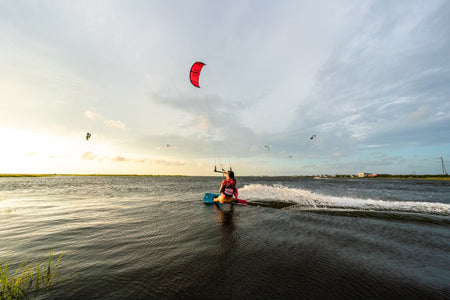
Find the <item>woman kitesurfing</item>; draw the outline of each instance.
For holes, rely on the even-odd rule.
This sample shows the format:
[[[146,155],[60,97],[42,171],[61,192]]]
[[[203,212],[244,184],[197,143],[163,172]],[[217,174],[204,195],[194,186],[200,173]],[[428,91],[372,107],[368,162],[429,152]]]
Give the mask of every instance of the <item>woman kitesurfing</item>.
[[[227,203],[232,203],[234,199],[238,199],[238,190],[236,186],[237,182],[234,176],[234,172],[230,170],[231,171],[223,172],[227,178],[222,181],[221,186],[219,190],[220,195],[214,199],[214,202]]]

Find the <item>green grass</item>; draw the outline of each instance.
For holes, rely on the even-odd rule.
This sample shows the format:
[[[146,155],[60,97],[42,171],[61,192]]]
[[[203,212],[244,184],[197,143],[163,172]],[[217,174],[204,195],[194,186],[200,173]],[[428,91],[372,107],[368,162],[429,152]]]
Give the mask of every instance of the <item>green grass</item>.
[[[422,179],[436,180],[449,181],[450,181],[450,177],[446,176],[448,177],[443,177],[444,176],[440,177],[427,177]]]
[[[0,177],[46,177],[55,176],[55,174],[0,174]]]
[[[57,263],[52,262],[53,257],[51,251],[50,252],[47,263],[47,265],[41,265],[39,260],[36,266],[29,265],[27,261],[21,263],[15,272],[9,271],[9,265],[8,260],[0,262],[0,299],[21,299],[25,297],[28,292],[37,291],[48,288],[51,284],[55,275],[63,253],[59,257],[56,262]]]
[[[114,177],[112,176],[121,177],[184,177],[187,175],[147,175],[125,174],[12,174],[2,173],[1,172],[0,177],[43,177],[64,176],[88,176],[107,177],[105,176]]]
[[[378,176],[374,178],[384,178],[403,179],[418,179],[437,180],[450,180],[450,176],[448,175],[434,175],[430,174],[422,175],[412,175],[414,174],[406,175],[398,175],[382,174],[378,174]]]

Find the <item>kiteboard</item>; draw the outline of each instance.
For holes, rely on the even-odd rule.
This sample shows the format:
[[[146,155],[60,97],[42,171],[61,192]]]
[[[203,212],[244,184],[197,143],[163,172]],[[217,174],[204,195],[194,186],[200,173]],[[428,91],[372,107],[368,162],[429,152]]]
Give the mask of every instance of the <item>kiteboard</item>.
[[[203,199],[205,203],[209,204],[213,204],[215,196],[219,196],[221,194],[209,193],[205,193],[204,197]],[[244,200],[240,199],[234,199],[233,203],[240,204],[246,205],[248,202]],[[222,203],[218,202],[216,203],[220,204]]]

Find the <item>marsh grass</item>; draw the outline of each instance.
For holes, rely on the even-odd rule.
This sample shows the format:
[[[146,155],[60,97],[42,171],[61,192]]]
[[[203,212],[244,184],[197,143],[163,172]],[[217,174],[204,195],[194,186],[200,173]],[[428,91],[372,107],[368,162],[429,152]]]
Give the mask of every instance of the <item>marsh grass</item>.
[[[184,177],[187,175],[148,175],[126,174],[18,174],[0,173],[0,177],[45,177],[66,176],[70,177],[77,176],[83,176],[102,177]]]
[[[0,174],[0,177],[49,177],[54,176],[57,174]]]
[[[31,265],[26,261],[21,263],[15,272],[8,272],[10,264],[7,260],[0,262],[0,299],[19,299],[24,298],[26,293],[43,289],[48,288],[51,284],[56,274],[57,269],[63,254],[60,255],[54,264],[52,253],[51,250],[47,261],[47,265],[41,265],[39,260],[36,266]]]

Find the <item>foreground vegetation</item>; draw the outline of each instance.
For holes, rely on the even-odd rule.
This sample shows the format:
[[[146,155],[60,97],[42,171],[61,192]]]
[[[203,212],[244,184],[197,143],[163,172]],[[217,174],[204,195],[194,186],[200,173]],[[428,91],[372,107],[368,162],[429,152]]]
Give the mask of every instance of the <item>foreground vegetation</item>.
[[[57,174],[0,174],[0,177],[47,177],[54,176]]]
[[[10,265],[7,260],[0,262],[0,299],[20,299],[25,297],[27,293],[47,288],[50,286],[55,275],[63,253],[59,257],[55,263],[52,262],[52,255],[51,250],[46,265],[41,265],[39,260],[36,266],[29,265],[27,261],[22,263],[14,273],[8,271]]]
[[[382,174],[378,174],[377,178],[388,178],[407,179],[424,179],[443,180],[450,180],[450,176],[448,175],[403,175],[398,175]]]
[[[366,179],[386,178],[391,179],[419,179],[440,180],[450,180],[450,176],[448,175],[429,175],[431,174],[423,175],[412,175],[414,174],[406,175],[402,175],[382,174],[377,174],[376,176],[370,177],[363,177]],[[355,178],[361,178],[354,175],[334,175],[332,176],[328,176],[326,177],[345,178],[350,178],[348,177]]]

